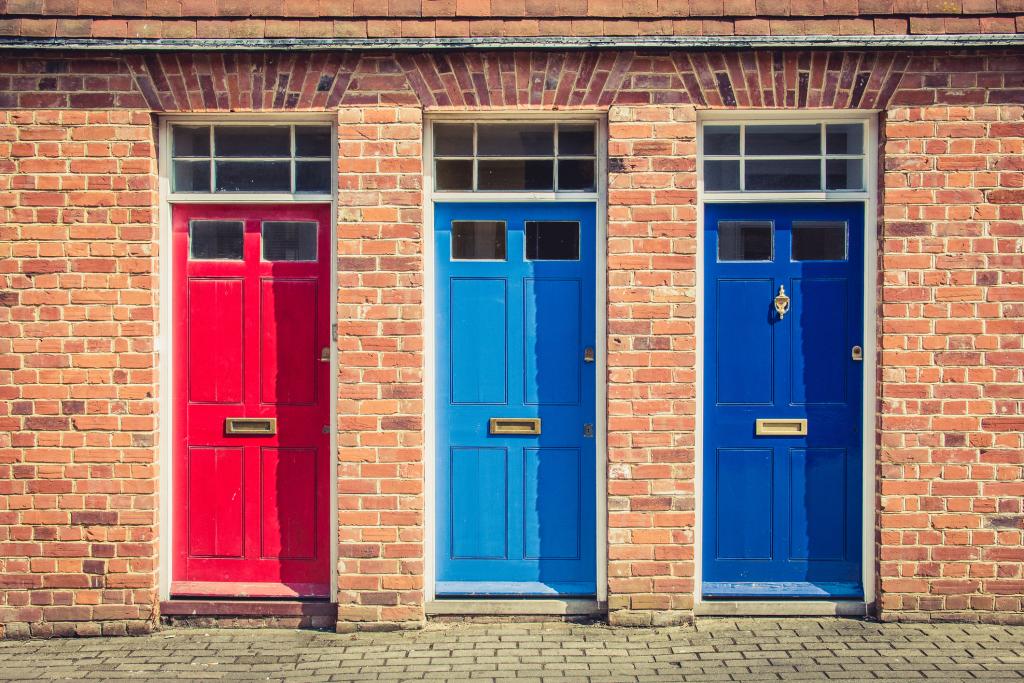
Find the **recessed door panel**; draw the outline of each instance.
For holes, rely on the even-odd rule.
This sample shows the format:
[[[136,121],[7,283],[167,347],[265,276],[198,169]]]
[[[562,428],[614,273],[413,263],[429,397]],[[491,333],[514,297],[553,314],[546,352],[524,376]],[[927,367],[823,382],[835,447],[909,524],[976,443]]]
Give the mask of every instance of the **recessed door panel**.
[[[450,557],[454,559],[498,559],[507,557],[507,509],[508,453],[502,448],[453,448],[451,452],[451,490],[450,495],[453,532]]]
[[[704,213],[704,300],[703,521],[702,597],[707,598],[862,598],[861,570],[862,405],[863,359],[851,350],[863,346],[863,243],[864,205],[857,203],[808,203],[707,204]]]
[[[849,295],[848,282],[842,278],[812,278],[792,278],[790,291],[794,292],[791,318],[795,333],[790,336],[790,376],[791,402],[797,404],[820,403],[843,403],[847,400],[848,364],[852,344],[849,334]]]
[[[260,454],[260,464],[261,558],[310,559],[315,557],[318,519],[315,513],[318,493],[315,448],[263,448]]]
[[[772,379],[774,367],[773,338],[771,326],[765,324],[770,312],[773,282],[769,279],[722,279],[717,284],[717,359],[716,374],[717,402],[724,404],[772,404],[774,383]]]
[[[187,291],[188,303],[188,389],[190,401],[198,403],[241,403],[243,399],[244,377],[244,333],[243,328],[244,294],[244,281],[237,278],[190,278]]]
[[[799,448],[790,450],[790,516],[791,530],[789,558],[799,560],[843,560],[845,554],[847,526],[846,512],[847,476],[847,451],[840,448]]]
[[[537,405],[556,404],[578,405],[580,397],[581,367],[579,361],[581,342],[581,286],[579,281],[529,278],[524,281],[524,317],[523,322],[524,344],[524,369],[525,403]]]
[[[241,448],[190,447],[187,459],[188,548],[189,554],[194,557],[238,558],[243,554],[243,457]]]
[[[773,520],[772,508],[773,492],[773,451],[769,448],[756,449],[720,449],[717,454],[717,483],[716,498],[717,504],[716,557],[723,559],[769,560],[772,554]]]
[[[572,448],[531,448],[524,450],[524,507],[523,534],[525,545],[525,557],[533,559],[575,559],[579,557],[581,524],[580,523],[581,473],[580,450]]]
[[[316,346],[317,328],[319,324],[317,307],[318,287],[316,280],[305,280],[278,278],[265,278],[261,281],[260,310],[260,399],[262,403],[300,405],[313,403],[316,399],[317,366],[322,363]],[[287,330],[285,335],[278,334],[278,330]]]
[[[497,278],[452,278],[450,285],[451,298],[450,341],[451,390],[453,403],[466,404],[504,404],[507,399],[507,318],[508,312],[507,281]]]

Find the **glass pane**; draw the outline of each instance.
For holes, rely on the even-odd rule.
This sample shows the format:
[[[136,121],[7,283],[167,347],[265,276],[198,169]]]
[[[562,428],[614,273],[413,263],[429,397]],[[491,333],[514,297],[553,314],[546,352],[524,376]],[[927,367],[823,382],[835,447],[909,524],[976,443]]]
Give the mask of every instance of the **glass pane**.
[[[435,177],[436,189],[441,190],[472,190],[473,160],[437,160]]]
[[[286,126],[215,126],[214,133],[215,157],[287,157],[291,155],[290,129]]]
[[[478,156],[533,156],[554,155],[554,125],[548,124],[479,124],[477,134]]]
[[[832,190],[863,190],[863,159],[827,159],[826,164],[826,188]]]
[[[863,124],[827,124],[826,129],[826,154],[863,154]]]
[[[561,159],[558,163],[558,185],[560,190],[595,190],[595,167],[596,161],[592,159]]]
[[[315,126],[295,126],[295,155],[302,157],[332,157],[331,127],[323,125]]]
[[[773,236],[772,223],[768,221],[720,221],[718,225],[718,261],[771,261],[773,257]]]
[[[810,125],[750,125],[746,127],[745,155],[821,155],[820,124]]]
[[[192,220],[189,225],[190,235],[190,258],[197,259],[238,260],[243,259],[243,243],[244,225],[242,221]]]
[[[318,224],[314,222],[274,221],[267,221],[262,224],[263,261],[315,261],[317,257],[317,232]]]
[[[792,159],[757,160],[747,159],[745,163],[745,190],[821,190],[821,171],[819,159],[796,160]]]
[[[473,156],[473,124],[439,124],[434,124],[434,154],[440,156]]]
[[[295,192],[304,192],[329,194],[331,190],[331,161],[296,161]]]
[[[188,156],[210,156],[209,126],[198,127],[172,126],[172,133],[173,142],[172,151],[173,157]]]
[[[704,164],[704,172],[705,190],[713,191],[740,190],[740,161],[706,160]]]
[[[248,192],[265,191],[271,191],[290,192],[290,162],[286,161],[278,162],[266,162],[262,161],[250,162],[235,162],[217,161],[216,166],[216,191],[244,191]]]
[[[847,223],[842,221],[794,221],[792,228],[792,260],[797,261],[822,260],[845,260],[847,256]]]
[[[561,124],[558,128],[558,155],[595,155],[595,128],[593,124],[578,125],[570,124]]]
[[[553,160],[479,160],[478,165],[478,190],[553,190]]]
[[[721,155],[740,155],[740,126],[705,126],[703,130],[704,134],[703,143],[703,153],[710,156]]]
[[[210,181],[210,163],[207,159],[202,161],[173,161],[173,192],[200,192],[207,193],[211,192]]]
[[[526,239],[526,259],[531,260],[579,260],[580,225],[578,221],[527,221],[525,225]]]
[[[452,221],[451,248],[453,260],[506,260],[506,227],[504,221]]]

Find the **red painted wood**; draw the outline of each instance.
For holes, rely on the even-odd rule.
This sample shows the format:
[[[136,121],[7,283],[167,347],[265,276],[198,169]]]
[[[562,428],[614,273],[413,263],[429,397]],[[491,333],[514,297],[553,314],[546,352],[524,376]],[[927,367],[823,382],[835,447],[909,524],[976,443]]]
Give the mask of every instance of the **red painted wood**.
[[[174,543],[171,592],[178,595],[327,597],[330,583],[329,438],[324,429],[329,423],[329,364],[320,361],[320,350],[330,346],[329,314],[330,210],[328,206],[235,205],[174,205],[172,214],[174,281],[174,400],[173,511]],[[313,221],[318,224],[317,261],[264,261],[261,257],[261,223],[267,220]],[[241,220],[244,224],[243,258],[237,261],[189,259],[189,222],[203,220]],[[228,417],[277,418],[277,432],[274,436],[227,436],[223,425]]]

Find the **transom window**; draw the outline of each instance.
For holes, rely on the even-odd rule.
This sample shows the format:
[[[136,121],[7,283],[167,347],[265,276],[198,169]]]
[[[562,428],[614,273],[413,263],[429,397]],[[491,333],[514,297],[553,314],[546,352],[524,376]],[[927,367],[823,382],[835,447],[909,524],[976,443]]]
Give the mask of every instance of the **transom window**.
[[[242,124],[238,125],[175,125],[171,127],[172,191],[178,193],[259,193],[330,194],[332,187],[331,159],[333,155],[331,125],[264,125]]]
[[[434,181],[436,191],[563,191],[592,192],[596,190],[596,126],[593,122],[579,123],[439,123],[433,125]]]
[[[865,126],[863,122],[802,124],[781,123],[747,124],[704,124],[703,129],[703,175],[705,191],[777,192],[808,191],[864,191]]]

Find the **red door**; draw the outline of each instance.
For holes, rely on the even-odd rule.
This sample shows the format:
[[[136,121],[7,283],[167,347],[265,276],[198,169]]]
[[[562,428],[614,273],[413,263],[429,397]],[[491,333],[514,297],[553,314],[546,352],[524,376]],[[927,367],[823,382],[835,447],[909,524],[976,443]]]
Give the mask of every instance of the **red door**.
[[[173,207],[175,415],[174,428],[174,558],[171,593],[181,595],[328,597],[330,580],[329,467],[329,220],[330,206],[283,206],[177,205]]]

